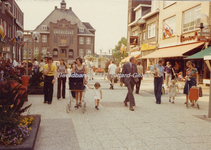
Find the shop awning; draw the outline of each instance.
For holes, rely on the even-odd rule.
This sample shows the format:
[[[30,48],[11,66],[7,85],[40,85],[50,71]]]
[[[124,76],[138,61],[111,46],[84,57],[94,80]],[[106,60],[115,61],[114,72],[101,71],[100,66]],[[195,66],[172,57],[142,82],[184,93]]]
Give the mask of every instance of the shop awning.
[[[169,47],[165,48],[161,48],[157,50],[156,51],[151,53],[148,55],[142,57],[142,59],[153,58],[158,58],[173,57],[185,57],[184,54],[204,44],[203,42],[199,42],[201,43],[188,44],[176,46]]]
[[[209,47],[197,53],[186,58],[184,59],[202,59],[205,57],[203,56],[211,55],[211,47]]]
[[[131,55],[121,60],[121,62],[126,63],[124,62],[129,62],[130,57],[134,56],[136,59],[140,58],[140,54],[135,54],[137,55]]]

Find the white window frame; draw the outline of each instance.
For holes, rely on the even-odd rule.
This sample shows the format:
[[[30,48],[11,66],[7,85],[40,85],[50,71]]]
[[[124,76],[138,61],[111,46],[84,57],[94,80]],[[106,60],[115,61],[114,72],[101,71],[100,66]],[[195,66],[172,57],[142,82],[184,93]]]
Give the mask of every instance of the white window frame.
[[[165,8],[175,3],[177,1],[165,1],[167,0],[163,1],[164,7]]]
[[[79,32],[84,32],[84,28],[79,28]]]
[[[92,38],[88,37],[86,39],[86,44],[89,45],[91,44],[91,39]]]
[[[42,30],[46,30],[45,31],[47,30],[47,25],[42,25]]]
[[[84,44],[84,37],[79,37],[79,44]]]
[[[182,31],[183,33],[186,32],[192,31],[197,29],[195,19],[196,21],[196,17],[197,18],[201,11],[201,5],[199,5],[193,8],[183,12],[183,16]],[[184,27],[185,25],[186,24],[191,24],[189,25],[188,26]]]
[[[43,43],[47,43],[47,35],[42,35],[42,41]]]
[[[46,55],[47,53],[47,48],[46,47],[42,47],[42,51],[43,55]]]
[[[35,47],[34,50],[34,55],[38,55],[39,53],[39,47]]]
[[[84,49],[79,49],[79,56],[83,57],[84,55]]]
[[[155,37],[155,23],[152,23],[148,25],[148,38],[152,38]]]
[[[139,20],[137,19],[141,18],[142,14],[142,11],[141,6],[139,9],[135,11],[135,20]]]

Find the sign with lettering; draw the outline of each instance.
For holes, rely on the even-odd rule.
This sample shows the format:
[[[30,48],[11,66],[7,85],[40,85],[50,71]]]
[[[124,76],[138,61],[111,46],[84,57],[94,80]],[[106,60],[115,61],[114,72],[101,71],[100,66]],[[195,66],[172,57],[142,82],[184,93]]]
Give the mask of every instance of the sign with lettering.
[[[146,44],[142,44],[141,47],[141,51],[151,50],[156,49],[156,46],[150,46],[149,43],[144,43]]]
[[[139,51],[141,49],[139,48],[141,47],[137,46],[135,47],[130,50],[131,52],[134,51]]]
[[[1,49],[5,52],[10,52],[10,47],[4,47]]]
[[[199,36],[198,38],[197,36],[197,41],[202,42],[210,42],[210,39],[208,39],[204,36]]]
[[[195,31],[194,36],[188,36],[186,37],[183,35],[180,36],[180,41],[181,43],[186,41],[197,40],[198,34],[197,36],[197,31],[196,33]]]
[[[138,45],[138,37],[136,36],[130,36],[130,45]]]

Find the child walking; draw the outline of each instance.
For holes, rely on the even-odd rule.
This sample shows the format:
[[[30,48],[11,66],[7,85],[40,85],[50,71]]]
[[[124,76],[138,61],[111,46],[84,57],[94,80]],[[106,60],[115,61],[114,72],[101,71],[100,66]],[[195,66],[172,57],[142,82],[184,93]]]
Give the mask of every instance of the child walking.
[[[174,103],[174,99],[175,99],[177,92],[177,88],[179,93],[179,89],[178,85],[177,85],[175,80],[173,80],[172,79],[171,84],[169,88],[169,102],[170,102]],[[173,97],[173,99],[171,102],[171,97]]]
[[[90,89],[94,89],[94,93],[95,103],[95,109],[99,110],[98,106],[99,108],[99,102],[101,98],[102,100],[102,91],[100,87],[101,87],[100,83],[98,82],[97,81],[94,85],[94,88],[89,86],[87,83],[87,85]]]

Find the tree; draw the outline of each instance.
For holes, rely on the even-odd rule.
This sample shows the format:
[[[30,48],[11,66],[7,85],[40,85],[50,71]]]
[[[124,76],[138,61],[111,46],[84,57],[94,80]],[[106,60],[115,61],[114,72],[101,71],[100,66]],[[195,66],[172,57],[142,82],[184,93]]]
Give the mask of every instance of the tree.
[[[127,46],[127,39],[124,37],[121,38],[121,39],[112,51],[112,55],[113,59],[116,63],[120,63],[120,61],[124,58],[128,56],[127,52],[126,54],[120,52],[120,45],[123,44],[126,46]]]

